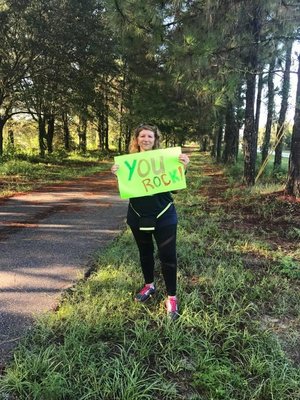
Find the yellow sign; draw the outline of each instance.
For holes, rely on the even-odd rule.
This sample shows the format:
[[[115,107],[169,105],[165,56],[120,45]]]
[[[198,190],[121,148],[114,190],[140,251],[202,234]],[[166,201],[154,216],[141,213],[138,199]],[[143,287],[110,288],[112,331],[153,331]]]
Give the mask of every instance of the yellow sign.
[[[186,184],[184,167],[178,158],[181,153],[181,147],[174,147],[165,149],[153,150],[114,157],[115,162],[119,167],[117,174],[119,189],[121,198],[130,198],[146,196],[169,191],[178,190],[186,188]]]

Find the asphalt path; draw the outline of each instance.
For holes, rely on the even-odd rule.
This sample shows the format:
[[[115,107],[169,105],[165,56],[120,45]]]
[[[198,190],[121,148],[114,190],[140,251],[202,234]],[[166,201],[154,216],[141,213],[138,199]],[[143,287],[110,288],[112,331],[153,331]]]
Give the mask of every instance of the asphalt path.
[[[56,308],[63,291],[75,284],[77,280],[83,277],[91,267],[97,254],[124,228],[127,202],[119,198],[116,181],[109,172],[91,176],[53,186],[25,194],[17,195],[0,202],[0,365],[5,363],[20,339],[33,324],[37,316],[49,310]]]

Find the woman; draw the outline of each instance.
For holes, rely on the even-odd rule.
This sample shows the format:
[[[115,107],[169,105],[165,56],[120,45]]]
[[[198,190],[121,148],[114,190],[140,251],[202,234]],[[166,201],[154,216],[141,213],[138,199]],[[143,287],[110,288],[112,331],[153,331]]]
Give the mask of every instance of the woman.
[[[154,252],[153,235],[157,245],[159,257],[161,262],[162,270],[168,296],[166,302],[167,313],[173,319],[178,318],[178,303],[176,295],[177,275],[176,241],[177,223],[177,216],[172,197],[170,192],[156,194],[130,199],[127,216],[127,222],[131,229],[139,250],[140,260],[145,283],[143,288],[136,294],[135,300],[139,302],[143,302],[147,300],[154,294],[156,290],[154,282]],[[136,128],[129,149],[129,153],[141,152],[158,149],[160,145],[160,135],[157,127],[146,124],[143,124]],[[189,157],[185,154],[179,154],[179,161],[183,164],[185,169],[189,162]],[[115,164],[111,169],[112,173],[116,174],[119,166]],[[147,230],[143,230],[143,220],[148,225]],[[155,226],[152,231],[148,229],[152,221]]]

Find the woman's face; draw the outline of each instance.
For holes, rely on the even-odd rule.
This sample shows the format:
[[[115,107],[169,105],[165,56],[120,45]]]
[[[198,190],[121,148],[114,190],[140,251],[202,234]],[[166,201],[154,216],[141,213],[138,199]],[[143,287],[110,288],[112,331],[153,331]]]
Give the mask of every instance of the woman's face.
[[[154,132],[151,131],[146,129],[143,129],[143,130],[139,132],[137,139],[137,143],[140,148],[140,151],[143,152],[143,151],[152,150],[153,147],[155,143],[155,136]]]

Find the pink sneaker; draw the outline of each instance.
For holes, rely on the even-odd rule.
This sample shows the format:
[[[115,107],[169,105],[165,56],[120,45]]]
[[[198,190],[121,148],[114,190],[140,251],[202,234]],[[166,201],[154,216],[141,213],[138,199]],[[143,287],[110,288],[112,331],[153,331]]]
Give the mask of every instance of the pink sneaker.
[[[168,299],[166,301],[167,314],[172,320],[176,320],[179,316],[178,309],[178,302],[176,296],[171,296],[173,297],[168,297]]]
[[[135,301],[142,302],[144,302],[150,298],[154,294],[156,290],[155,287],[151,286],[146,284],[140,291],[140,292],[136,294],[135,299]]]

